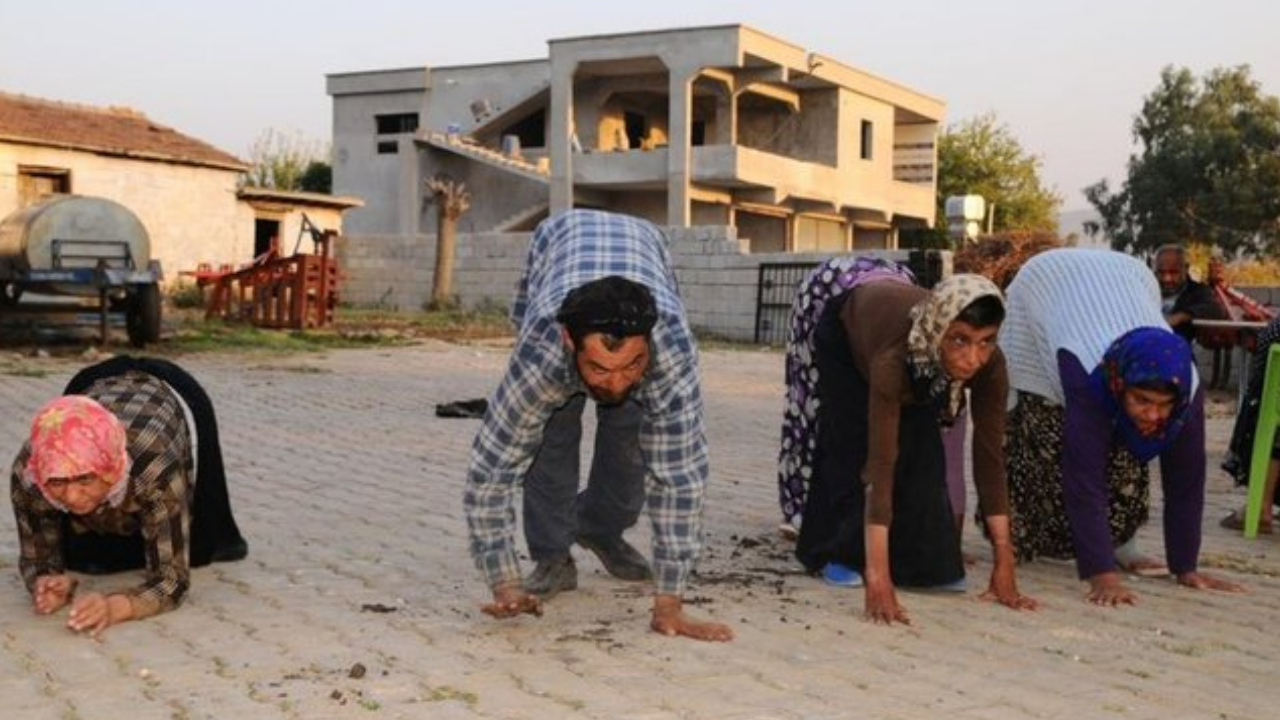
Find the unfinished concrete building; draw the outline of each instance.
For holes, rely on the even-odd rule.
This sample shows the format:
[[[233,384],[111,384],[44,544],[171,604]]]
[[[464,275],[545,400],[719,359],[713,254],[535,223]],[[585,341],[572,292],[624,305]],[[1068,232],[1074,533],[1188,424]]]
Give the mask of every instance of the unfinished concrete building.
[[[366,206],[348,213],[346,227],[351,234],[413,236],[434,230],[434,209],[423,192],[424,180],[443,173],[467,184],[474,200],[459,229],[479,233],[528,230],[549,213],[575,206],[628,212],[669,227],[720,226],[734,227],[742,249],[751,253],[805,252],[836,253],[853,249],[896,248],[898,229],[933,224],[935,208],[936,142],[945,111],[943,102],[743,25],[727,25],[550,40],[547,60],[328,75],[328,93],[334,97],[334,192],[364,198]]]

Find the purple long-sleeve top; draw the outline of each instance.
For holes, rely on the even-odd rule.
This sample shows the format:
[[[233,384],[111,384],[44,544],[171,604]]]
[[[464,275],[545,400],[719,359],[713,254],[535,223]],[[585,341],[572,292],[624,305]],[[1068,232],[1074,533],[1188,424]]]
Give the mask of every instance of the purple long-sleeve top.
[[[1107,465],[1110,448],[1117,439],[1113,422],[1106,405],[1077,357],[1065,349],[1057,352],[1059,374],[1065,398],[1062,447],[1062,477],[1065,505],[1073,535],[1079,576],[1083,579],[1116,569],[1108,518],[1109,508]],[[1179,434],[1159,455],[1164,500],[1163,525],[1167,564],[1175,575],[1197,570],[1206,477],[1204,399],[1203,388],[1198,388],[1192,400],[1186,421]]]

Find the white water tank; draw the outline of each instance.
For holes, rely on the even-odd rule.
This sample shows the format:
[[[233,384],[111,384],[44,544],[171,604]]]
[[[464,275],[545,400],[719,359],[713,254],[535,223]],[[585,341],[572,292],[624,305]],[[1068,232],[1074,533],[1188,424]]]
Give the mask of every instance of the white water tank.
[[[54,241],[83,242],[91,254],[95,243],[123,243],[135,268],[146,268],[151,258],[149,234],[136,215],[119,203],[102,198],[68,195],[55,195],[13,213],[0,222],[0,262],[22,270],[49,269],[54,265]],[[95,261],[81,257],[79,267],[93,267]]]
[[[962,240],[975,240],[982,229],[981,224],[986,216],[986,206],[985,199],[979,195],[947,196],[944,205],[944,210],[948,225],[948,232],[954,238]]]

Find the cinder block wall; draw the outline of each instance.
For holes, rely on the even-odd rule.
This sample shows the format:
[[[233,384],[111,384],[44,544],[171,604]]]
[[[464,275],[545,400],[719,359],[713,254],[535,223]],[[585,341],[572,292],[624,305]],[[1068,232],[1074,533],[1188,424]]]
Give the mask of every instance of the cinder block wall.
[[[672,260],[692,327],[699,331],[734,341],[754,341],[759,267],[766,263],[818,263],[831,256],[824,253],[746,253],[732,226],[701,226],[670,231]],[[341,302],[359,306],[379,306],[397,309],[417,309],[423,307],[430,297],[435,255],[436,236],[365,235],[339,237],[335,250],[342,271]],[[491,306],[508,307],[526,257],[531,233],[459,233],[453,289],[464,307]],[[905,250],[881,253],[899,260],[907,259]]]
[[[354,235],[338,237],[335,250],[341,272],[340,301],[355,306],[378,306],[393,309],[420,309],[429,301],[432,288],[436,249],[436,235]],[[454,293],[467,308],[488,303],[509,304],[527,252],[531,233],[459,234],[455,254]]]

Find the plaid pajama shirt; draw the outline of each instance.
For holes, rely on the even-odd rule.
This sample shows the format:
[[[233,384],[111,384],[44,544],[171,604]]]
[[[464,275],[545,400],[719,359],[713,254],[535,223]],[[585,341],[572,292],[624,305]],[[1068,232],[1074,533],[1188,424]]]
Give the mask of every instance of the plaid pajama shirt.
[[[515,496],[541,443],[543,428],[554,410],[585,389],[565,348],[555,315],[568,292],[593,280],[616,274],[647,286],[655,297],[660,317],[651,335],[652,360],[648,371],[632,396],[645,409],[639,441],[646,468],[646,506],[653,527],[655,581],[658,593],[682,594],[701,548],[701,521],[705,484],[709,473],[695,341],[686,320],[662,232],[650,223],[630,217],[579,209],[549,219],[536,230],[511,313],[519,332],[507,372],[493,396],[473,445],[464,501],[470,534],[471,555],[490,586],[520,582],[515,539]]]

